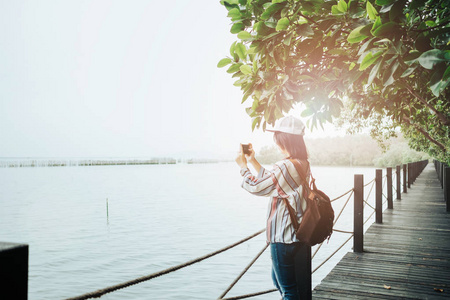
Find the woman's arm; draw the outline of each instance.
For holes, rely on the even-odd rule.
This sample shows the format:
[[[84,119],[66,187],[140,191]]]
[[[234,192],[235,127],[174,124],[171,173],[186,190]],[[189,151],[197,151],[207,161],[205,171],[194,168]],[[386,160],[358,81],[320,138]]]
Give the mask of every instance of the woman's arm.
[[[261,196],[271,196],[272,194],[277,192],[276,187],[275,181],[273,180],[273,176],[278,177],[276,176],[281,175],[275,173],[281,173],[277,170],[273,170],[276,172],[266,170],[255,158],[255,152],[250,143],[249,150],[250,154],[244,154],[241,146],[239,151],[235,160],[241,169],[240,172],[243,177],[242,188],[253,194]],[[251,163],[257,172],[258,173],[256,177],[252,174],[247,165],[247,161]]]
[[[257,173],[259,174],[262,166],[261,165],[256,159],[255,156],[255,151],[253,149],[252,144],[249,144],[249,147],[250,155],[247,156],[248,162],[250,162],[253,166]]]

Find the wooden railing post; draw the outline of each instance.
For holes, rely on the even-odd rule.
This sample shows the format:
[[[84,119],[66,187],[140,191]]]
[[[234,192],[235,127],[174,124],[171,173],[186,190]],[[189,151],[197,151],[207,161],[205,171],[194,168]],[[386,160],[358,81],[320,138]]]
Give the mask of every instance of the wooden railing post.
[[[375,207],[376,223],[382,223],[382,170],[377,168],[376,172],[375,183]]]
[[[412,178],[412,168],[411,163],[408,163],[407,166],[407,187],[410,188],[411,188]]]
[[[29,251],[29,246],[25,244],[21,244],[0,242],[0,286],[2,298],[5,297],[11,297],[7,299],[27,300],[28,295],[28,273]]]
[[[393,201],[392,178],[392,169],[393,168],[389,167],[387,169],[387,195],[388,209],[393,209]]]
[[[440,174],[441,188],[444,188],[444,174],[445,164],[442,162],[440,162]]]
[[[418,163],[416,162],[412,164],[413,173],[413,177],[411,183],[413,184],[415,181],[418,175],[418,167],[417,169]]]
[[[354,248],[354,252],[362,253],[363,251],[363,206],[364,192],[363,175],[357,173],[354,177]]]
[[[397,196],[396,198],[397,200],[401,200],[401,168],[399,164],[397,167],[396,165],[396,192]]]
[[[450,173],[450,167],[444,165],[443,168],[444,168],[443,177],[443,184],[444,194],[444,198],[446,202],[446,211],[449,212],[450,212]]]
[[[403,193],[407,193],[407,167],[404,163],[403,166]]]

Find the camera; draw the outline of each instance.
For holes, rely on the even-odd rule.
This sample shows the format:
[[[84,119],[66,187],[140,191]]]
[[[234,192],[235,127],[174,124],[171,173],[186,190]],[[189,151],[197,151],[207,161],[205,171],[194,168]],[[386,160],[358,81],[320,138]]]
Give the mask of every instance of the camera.
[[[242,145],[242,149],[244,154],[250,155],[251,153],[249,150],[249,146],[251,145],[247,144],[240,144]]]

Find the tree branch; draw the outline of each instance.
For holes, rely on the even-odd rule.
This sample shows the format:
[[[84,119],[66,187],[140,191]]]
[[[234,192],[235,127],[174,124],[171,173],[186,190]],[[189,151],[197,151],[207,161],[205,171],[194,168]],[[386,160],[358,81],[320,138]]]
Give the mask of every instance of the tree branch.
[[[443,124],[443,125],[450,126],[450,119],[442,113],[437,110],[436,108],[431,105],[419,94],[405,81],[403,81],[404,84],[409,93],[418,100],[422,103],[428,108],[434,112],[434,113]]]
[[[433,138],[423,129],[416,124],[413,123],[409,117],[403,116],[402,119],[403,121],[417,129],[418,131],[430,141],[439,147],[443,152],[444,153],[446,153],[446,148],[444,145]]]

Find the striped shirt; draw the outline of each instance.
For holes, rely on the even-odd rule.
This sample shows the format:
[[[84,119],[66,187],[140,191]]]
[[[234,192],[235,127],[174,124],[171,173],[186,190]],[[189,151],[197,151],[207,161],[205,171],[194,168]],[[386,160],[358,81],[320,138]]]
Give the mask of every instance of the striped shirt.
[[[271,243],[284,243],[288,244],[299,241],[295,235],[295,230],[290,217],[284,199],[285,197],[296,212],[297,218],[300,224],[303,212],[306,208],[306,203],[303,188],[300,182],[300,177],[293,163],[287,159],[275,163],[271,171],[261,167],[256,179],[247,167],[240,170],[243,177],[242,188],[255,195],[270,197],[268,208],[266,229],[267,241]],[[309,170],[306,178],[309,180]]]

